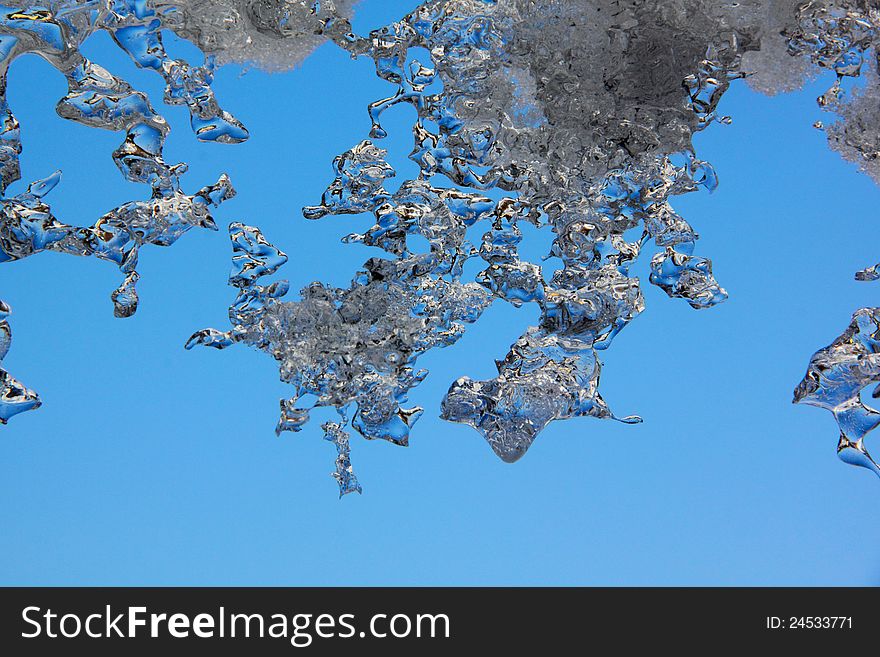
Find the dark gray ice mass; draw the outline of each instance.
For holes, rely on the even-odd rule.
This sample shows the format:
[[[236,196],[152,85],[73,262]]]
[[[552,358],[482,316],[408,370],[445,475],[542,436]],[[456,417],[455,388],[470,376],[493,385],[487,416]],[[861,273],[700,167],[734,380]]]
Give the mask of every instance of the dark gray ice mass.
[[[617,418],[599,393],[600,353],[645,306],[640,281],[629,269],[645,249],[650,260],[649,283],[698,310],[712,307],[728,298],[697,246],[698,233],[670,205],[675,196],[717,186],[716,172],[693,151],[693,134],[727,118],[716,113],[719,100],[732,82],[741,80],[768,95],[798,88],[821,68],[833,71],[838,80],[818,101],[833,117],[823,128],[832,147],[880,181],[880,91],[876,51],[880,2],[768,0],[430,0],[391,25],[357,36],[348,21],[354,3],[304,0],[65,0],[0,7],[0,91],[5,92],[5,72],[15,57],[32,51],[43,56],[67,78],[70,92],[56,106],[61,117],[125,134],[113,158],[126,178],[149,186],[149,198],[115,208],[88,227],[69,226],[54,217],[42,197],[59,181],[58,173],[11,197],[4,190],[19,179],[19,126],[1,95],[0,171],[4,196],[0,228],[0,263],[50,250],[111,260],[124,277],[112,299],[117,317],[136,312],[137,253],[144,244],[170,245],[192,227],[215,228],[209,209],[235,194],[226,176],[190,196],[180,189],[186,166],[165,164],[161,147],[169,128],[145,95],[82,56],[77,48],[96,30],[106,30],[135,63],[164,77],[166,103],[187,105],[198,139],[231,144],[247,139],[246,127],[220,107],[210,88],[214,66],[245,61],[270,70],[291,68],[327,39],[356,57],[369,57],[390,91],[368,107],[370,129],[333,162],[333,181],[303,216],[313,221],[335,213],[367,216],[363,231],[343,238],[379,249],[343,289],[314,282],[289,301],[287,281],[265,282],[288,258],[253,226],[230,225],[233,252],[231,330],[202,329],[186,343],[224,348],[240,342],[271,354],[292,394],[281,402],[277,431],[301,431],[313,406],[334,407],[340,419],[323,424],[326,439],[337,446],[336,477],[342,494],[362,490],[350,463],[350,431],[405,446],[422,409],[408,405],[407,393],[428,375],[417,361],[428,349],[452,346],[491,303],[537,304],[541,315],[497,362],[497,376],[488,380],[457,379],[442,402],[442,418],[474,427],[505,462],[520,459],[548,422],[582,416],[640,422],[636,416]],[[862,443],[878,413],[860,403],[861,388],[880,381],[875,351],[878,309],[860,309],[847,333],[814,357],[795,399],[830,409],[841,426],[840,457],[880,472]],[[420,173],[389,193],[385,182],[396,175],[381,144],[389,136],[382,124],[383,111],[404,102],[416,110],[411,155]],[[39,405],[38,397],[0,369],[0,421]],[[523,222],[552,233],[552,247],[541,263],[527,262],[518,252]],[[207,55],[200,68],[170,57],[161,45],[163,29],[189,40]],[[0,315],[0,359],[10,343],[5,304]],[[864,74],[865,85],[847,92],[840,81]],[[469,259],[482,264],[473,281],[462,273]],[[862,281],[880,278],[876,265],[856,274]]]

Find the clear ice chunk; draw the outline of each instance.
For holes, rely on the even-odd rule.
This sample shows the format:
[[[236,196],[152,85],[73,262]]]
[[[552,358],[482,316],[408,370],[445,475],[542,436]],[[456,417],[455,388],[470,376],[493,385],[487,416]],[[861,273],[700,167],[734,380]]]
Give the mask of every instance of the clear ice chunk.
[[[2,362],[9,350],[11,343],[11,329],[7,319],[12,309],[0,299],[0,423],[5,425],[10,418],[20,413],[38,408],[41,404],[39,397],[35,392],[29,389],[17,380],[2,367]]]
[[[874,386],[872,397],[878,397],[880,378],[880,308],[863,308],[856,311],[847,330],[827,347],[818,351],[812,356],[805,376],[795,390],[793,401],[826,409],[832,413],[840,429],[837,453],[844,462],[866,468],[880,476],[880,467],[870,455],[865,445],[865,436],[880,423],[880,412],[866,405],[862,400],[862,391],[869,386]]]
[[[279,361],[281,380],[294,386],[292,398],[281,401],[281,415],[276,432],[302,430],[312,406],[336,408],[342,421],[324,428],[340,450],[337,473],[343,493],[361,489],[351,473],[347,435],[342,428],[348,423],[366,439],[382,439],[404,447],[408,444],[410,429],[422,413],[422,408],[407,406],[407,392],[422,381],[427,372],[414,369],[419,356],[430,348],[453,344],[463,333],[463,324],[475,321],[491,299],[479,285],[451,282],[433,273],[420,255],[398,260],[370,259],[346,289],[314,283],[300,291],[300,301],[282,301],[290,286],[285,280],[263,285],[257,281],[278,271],[288,257],[270,244],[258,229],[235,222],[229,226],[233,250],[233,268],[228,282],[239,290],[229,312],[233,328],[226,333],[212,328],[196,332],[186,344],[187,350],[197,345],[225,348],[239,342],[264,351]],[[314,397],[311,407],[297,405],[304,396]]]

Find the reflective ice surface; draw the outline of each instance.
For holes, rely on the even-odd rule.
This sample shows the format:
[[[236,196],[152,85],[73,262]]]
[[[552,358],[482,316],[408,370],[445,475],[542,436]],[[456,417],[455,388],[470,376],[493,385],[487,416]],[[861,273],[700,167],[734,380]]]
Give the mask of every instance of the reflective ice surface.
[[[11,311],[8,304],[0,300],[0,424],[6,424],[9,419],[19,413],[39,407],[41,402],[35,392],[31,391],[9,374],[2,366],[2,362],[11,345],[11,329],[7,319]]]
[[[302,212],[311,221],[342,213],[367,216],[363,229],[343,239],[379,249],[344,289],[314,282],[289,301],[286,281],[264,282],[288,260],[254,225],[231,224],[233,253],[231,330],[203,329],[186,343],[224,348],[240,342],[272,355],[292,393],[281,404],[277,432],[302,430],[313,406],[334,407],[340,420],[324,424],[325,438],[336,445],[339,492],[361,491],[350,462],[350,431],[405,446],[422,409],[408,405],[407,393],[428,375],[416,362],[430,348],[452,346],[491,303],[536,304],[541,316],[497,362],[497,376],[487,380],[457,379],[442,402],[442,417],[474,427],[505,462],[521,458],[548,422],[582,416],[638,422],[636,415],[617,418],[599,392],[600,354],[645,307],[640,280],[630,270],[644,250],[650,268],[649,283],[696,309],[710,309],[728,297],[697,245],[698,233],[672,206],[676,196],[717,187],[716,171],[693,150],[693,134],[730,118],[717,114],[718,103],[732,82],[743,78],[755,89],[768,94],[795,89],[822,68],[835,72],[838,80],[818,101],[834,118],[823,126],[831,146],[875,178],[880,142],[875,44],[880,12],[862,0],[813,1],[779,0],[645,2],[634,0],[429,0],[400,20],[365,35],[354,34],[347,19],[353,3],[303,0],[65,1],[3,8],[0,42],[5,70],[20,53],[38,52],[67,77],[70,91],[58,104],[59,116],[126,135],[113,157],[126,179],[150,185],[150,198],[114,209],[90,227],[68,226],[54,217],[42,198],[59,180],[57,173],[4,200],[0,229],[0,261],[21,258],[46,249],[98,257],[118,264],[124,279],[112,296],[116,316],[130,316],[137,308],[137,252],[143,244],[170,245],[192,226],[215,228],[209,209],[235,194],[227,177],[189,196],[179,186],[186,165],[167,165],[161,158],[167,126],[144,95],[81,55],[77,47],[95,30],[106,30],[139,67],[156,71],[166,81],[165,103],[186,105],[199,140],[233,144],[248,138],[243,125],[219,106],[209,86],[215,65],[244,61],[272,70],[292,67],[326,38],[356,57],[369,57],[390,91],[368,107],[370,129],[335,159],[328,189]],[[874,424],[850,422],[841,405],[852,404],[872,374],[838,378],[852,356],[860,373],[865,355],[832,346],[816,355],[796,399],[829,408],[846,427],[845,459],[873,464],[861,440]],[[388,133],[381,115],[399,103],[415,108],[410,158],[419,174],[396,185],[382,141],[408,137]],[[4,99],[0,166],[4,190],[18,179],[19,128]],[[202,67],[171,58],[161,45],[163,28],[195,43],[207,56]],[[519,255],[524,222],[552,234],[551,251],[538,263]],[[856,274],[863,281],[879,278],[875,266]],[[469,261],[480,265],[475,278],[464,275]],[[861,75],[866,83],[856,90],[847,80]]]
[[[864,444],[865,435],[880,423],[880,413],[861,402],[861,392],[869,385],[874,386],[872,397],[880,397],[880,312],[880,308],[862,308],[855,313],[847,330],[830,345],[813,355],[806,376],[794,392],[794,401],[812,405],[831,411],[839,425],[841,433],[838,448],[838,456],[845,462],[869,468],[880,476],[880,468],[870,455]]]

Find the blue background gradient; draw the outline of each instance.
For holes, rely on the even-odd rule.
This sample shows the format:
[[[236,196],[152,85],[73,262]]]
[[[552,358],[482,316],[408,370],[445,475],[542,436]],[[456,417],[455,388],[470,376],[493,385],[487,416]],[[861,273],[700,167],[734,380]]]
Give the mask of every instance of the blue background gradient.
[[[647,253],[638,267],[648,307],[603,354],[602,393],[617,415],[642,414],[639,427],[587,418],[552,424],[518,464],[504,465],[473,429],[438,420],[440,399],[457,376],[490,377],[512,341],[537,317],[537,309],[494,305],[457,345],[422,358],[431,374],[410,399],[426,408],[408,448],[352,437],[352,460],[365,492],[339,500],[331,473],[336,450],[321,438],[320,425],[332,412],[318,411],[302,433],[274,437],[279,398],[289,396],[270,357],[246,348],[182,350],[191,332],[204,327],[228,328],[230,246],[225,232],[192,231],[169,250],[150,247],[141,252],[140,310],[132,319],[114,319],[109,295],[121,278],[111,263],[47,253],[0,267],[0,296],[12,306],[13,345],[4,367],[43,396],[43,408],[15,417],[0,433],[0,583],[26,585],[370,585],[415,584],[534,585],[880,584],[880,481],[835,459],[837,430],[830,413],[790,403],[811,354],[843,331],[856,307],[877,304],[878,285],[854,282],[853,272],[880,259],[875,216],[880,189],[831,151],[812,122],[823,117],[814,100],[831,82],[823,77],[800,92],[769,99],[736,82],[720,106],[735,122],[711,127],[697,137],[698,154],[715,165],[720,189],[673,200],[702,236],[696,252],[714,259],[716,276],[732,297],[718,308],[698,312],[647,284]],[[299,208],[316,202],[332,178],[331,159],[367,137],[366,104],[393,91],[374,75],[371,60],[352,61],[337,47],[325,44],[294,72],[275,75],[230,66],[217,72],[216,95],[251,130],[251,141],[237,147],[196,143],[184,108],[162,106],[159,76],[141,72],[102,33],[86,43],[86,55],[146,92],[173,126],[164,159],[191,164],[183,184],[191,193],[227,170],[240,194],[215,212],[220,227],[236,220],[256,225],[291,258],[281,272],[295,290],[316,279],[344,286],[375,249],[339,243],[339,237],[368,225],[364,216],[303,219]],[[23,128],[22,180],[11,193],[61,167],[64,181],[47,199],[61,221],[86,226],[123,201],[144,198],[147,189],[124,182],[109,156],[122,137],[58,119],[53,106],[66,91],[63,78],[42,60],[29,55],[11,67],[9,101]],[[402,180],[417,173],[408,159],[412,108],[397,106],[385,115],[391,161]],[[354,23],[360,33],[400,16],[403,2],[367,0]],[[546,252],[551,235],[526,230],[532,258]],[[169,51],[200,60],[190,45],[169,39]]]

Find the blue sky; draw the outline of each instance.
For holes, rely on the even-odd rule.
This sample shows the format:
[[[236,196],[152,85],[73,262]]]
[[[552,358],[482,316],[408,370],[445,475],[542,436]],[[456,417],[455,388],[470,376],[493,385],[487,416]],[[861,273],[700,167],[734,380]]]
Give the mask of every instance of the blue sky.
[[[42,395],[44,407],[16,417],[0,432],[0,584],[229,584],[233,585],[524,584],[880,584],[880,481],[835,459],[837,429],[829,413],[790,403],[811,354],[843,331],[856,307],[876,304],[877,285],[853,282],[853,272],[880,259],[875,218],[880,190],[830,150],[812,123],[822,117],[814,98],[830,84],[826,77],[796,93],[769,99],[735,83],[720,109],[735,118],[732,126],[713,126],[697,138],[698,153],[716,166],[721,183],[715,194],[695,193],[673,204],[702,234],[697,251],[714,259],[716,276],[732,297],[718,308],[698,312],[646,284],[647,261],[640,264],[648,307],[603,354],[602,393],[618,415],[641,414],[646,422],[638,427],[587,419],[556,423],[543,432],[525,458],[513,465],[502,464],[474,430],[438,420],[439,403],[450,382],[463,374],[485,379],[513,340],[536,318],[536,309],[494,305],[456,346],[424,357],[430,375],[411,397],[426,409],[407,448],[352,438],[352,458],[365,493],[339,500],[331,473],[336,450],[320,438],[320,412],[302,433],[274,437],[279,398],[287,396],[271,357],[243,348],[183,351],[183,343],[196,328],[227,328],[229,244],[226,232],[191,232],[170,249],[146,248],[141,252],[140,310],[131,320],[114,319],[109,295],[121,279],[112,264],[48,253],[0,267],[0,296],[12,305],[13,347],[3,366]],[[370,127],[365,105],[389,92],[367,60],[354,61],[334,46],[324,46],[292,73],[273,75],[231,67],[218,71],[217,98],[251,130],[250,142],[235,146],[196,143],[184,108],[160,108],[173,127],[165,159],[190,163],[184,184],[191,192],[228,171],[240,195],[216,211],[219,225],[239,220],[256,225],[291,258],[282,271],[295,290],[316,279],[344,286],[373,249],[339,243],[339,237],[364,226],[364,216],[303,220],[299,208],[316,202],[332,178],[331,159],[365,138]],[[11,67],[9,101],[22,124],[24,185],[61,167],[65,178],[47,199],[61,220],[85,226],[123,201],[144,197],[145,189],[124,182],[109,157],[122,137],[60,120],[52,108],[65,91],[63,78],[37,57],[25,57]],[[157,106],[163,89],[159,77],[136,69],[105,35],[96,35],[85,47],[86,55],[150,94]],[[408,161],[410,108],[396,107],[384,116],[392,162],[402,178],[416,172]],[[362,31],[396,17],[402,3],[366,0],[356,26]],[[550,237],[531,232],[533,254],[545,249]],[[184,43],[171,52],[193,54]]]

